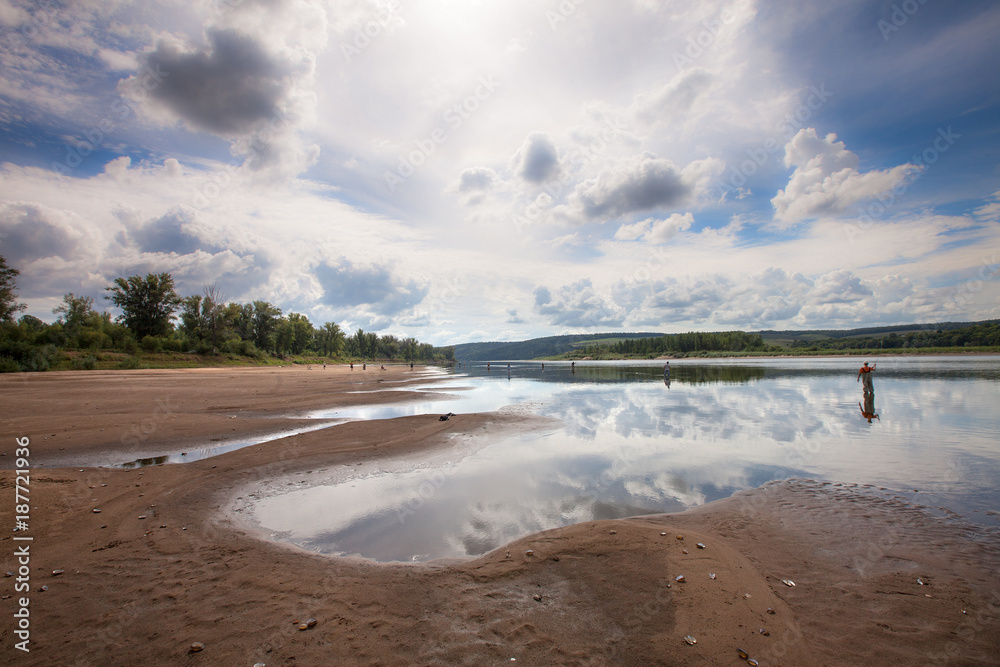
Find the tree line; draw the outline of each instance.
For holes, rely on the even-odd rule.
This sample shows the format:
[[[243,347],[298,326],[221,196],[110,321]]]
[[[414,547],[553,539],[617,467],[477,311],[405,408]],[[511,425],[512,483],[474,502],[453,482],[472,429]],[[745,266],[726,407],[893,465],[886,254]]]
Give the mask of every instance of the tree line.
[[[773,346],[768,345],[760,334],[740,331],[727,331],[725,332],[693,332],[641,338],[625,339],[610,343],[598,343],[588,345],[575,351],[573,356],[589,356],[593,357],[614,356],[637,358],[652,358],[669,355],[679,356],[694,352],[762,352],[771,351]]]
[[[283,314],[282,309],[264,300],[241,303],[226,300],[217,286],[207,286],[201,294],[182,297],[176,292],[172,275],[164,273],[119,277],[107,288],[105,298],[121,310],[121,315],[113,319],[111,313],[97,311],[92,297],[68,293],[52,312],[59,317],[50,325],[29,314],[14,319],[26,306],[16,301],[16,270],[9,267],[0,255],[0,372],[46,370],[62,350],[118,351],[130,354],[164,352],[241,355],[247,357],[314,356],[333,359],[368,359],[428,362],[453,359],[453,348],[438,348],[410,337],[402,338],[358,330],[349,335],[334,321],[315,326],[306,315],[294,312]],[[77,367],[94,367],[85,360],[76,362]]]

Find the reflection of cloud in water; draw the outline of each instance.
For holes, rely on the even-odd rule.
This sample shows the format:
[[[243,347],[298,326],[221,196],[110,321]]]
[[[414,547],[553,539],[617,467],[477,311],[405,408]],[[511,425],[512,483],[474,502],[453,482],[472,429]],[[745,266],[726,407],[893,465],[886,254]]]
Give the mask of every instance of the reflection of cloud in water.
[[[883,419],[872,426],[862,419],[857,403],[861,392],[849,367],[845,373],[786,372],[742,382],[674,382],[669,390],[662,382],[540,382],[514,391],[540,403],[540,413],[561,419],[564,426],[551,432],[522,436],[494,443],[441,470],[421,470],[356,479],[334,486],[303,490],[261,501],[257,514],[263,526],[290,532],[288,539],[322,551],[363,554],[383,561],[479,554],[531,532],[591,519],[680,510],[779,478],[797,475],[909,488],[935,484],[953,496],[996,487],[1000,476],[1000,458],[995,441],[999,386],[994,382],[941,382],[899,374],[892,382],[876,380],[876,407]],[[483,394],[476,403],[495,400]]]

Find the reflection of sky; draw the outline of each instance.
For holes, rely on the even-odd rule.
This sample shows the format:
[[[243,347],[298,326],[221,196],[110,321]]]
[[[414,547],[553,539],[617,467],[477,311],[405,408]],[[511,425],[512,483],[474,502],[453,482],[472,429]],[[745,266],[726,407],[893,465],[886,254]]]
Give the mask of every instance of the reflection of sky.
[[[661,364],[578,367],[575,374],[547,362],[543,380],[538,365],[512,364],[512,378],[472,368],[460,380],[462,398],[413,406],[379,406],[373,413],[329,415],[352,418],[395,417],[399,410],[474,412],[530,401],[540,414],[561,419],[564,425],[550,432],[510,438],[490,445],[446,467],[374,475],[334,485],[309,488],[266,499],[256,509],[261,524],[306,547],[332,553],[356,553],[381,560],[404,560],[479,554],[528,533],[590,519],[682,510],[775,479],[797,476],[874,485],[907,492],[920,488],[919,503],[947,507],[980,522],[996,523],[982,511],[1000,509],[1000,451],[996,436],[1000,419],[1000,357],[880,360],[875,379],[875,410],[880,416],[870,424],[861,414],[856,359],[740,361],[751,373],[717,372],[722,362],[672,362],[670,388],[662,382]]]

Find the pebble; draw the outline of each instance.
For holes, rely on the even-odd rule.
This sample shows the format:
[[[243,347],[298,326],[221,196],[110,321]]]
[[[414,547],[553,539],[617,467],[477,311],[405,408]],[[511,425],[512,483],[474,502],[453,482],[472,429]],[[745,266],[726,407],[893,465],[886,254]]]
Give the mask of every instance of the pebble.
[[[539,594],[536,594],[532,596],[535,601],[540,601],[542,600],[542,596]]]
[[[689,635],[688,635],[684,637],[684,641],[689,645],[693,645],[697,643],[697,641],[693,636]]]
[[[147,518],[146,515],[140,515],[139,514],[138,519],[142,520]]]
[[[795,585],[794,581],[793,581],[789,579],[783,579],[782,581],[786,586],[790,587],[794,587]]]
[[[101,513],[101,510],[96,508],[91,511],[96,514]]]
[[[749,658],[749,654],[744,650],[738,647],[737,652],[740,659],[746,660]]]
[[[675,577],[675,581],[679,583],[684,583],[685,579],[684,575],[677,575],[679,576]]]
[[[760,628],[759,633],[764,636],[768,636],[770,635],[769,631],[764,628]]]
[[[751,666],[752,667],[758,667],[759,663],[754,658],[753,660],[752,658],[747,660],[747,664]]]
[[[533,550],[529,550],[531,549],[525,551],[525,555],[530,557],[531,556],[535,555],[534,554]]]
[[[618,534],[616,530],[611,530],[610,533],[612,535]]]
[[[190,652],[201,652],[204,648],[204,644],[200,642],[195,642],[190,645]]]
[[[714,573],[710,573],[709,576],[712,580],[716,579],[716,574]]]
[[[682,550],[682,554],[687,554],[689,553],[688,550],[684,549]]]
[[[308,628],[312,628],[316,626],[318,622],[317,619],[313,618],[309,618],[306,622],[306,624]]]
[[[52,576],[57,576],[62,574],[66,571],[63,569],[57,569],[52,571]]]
[[[48,590],[48,586],[47,585],[43,585],[40,590],[43,592]]]
[[[768,614],[774,615],[776,612],[770,607],[768,607],[766,611],[767,611]]]
[[[697,543],[696,546],[699,549],[704,549],[706,548],[705,544],[701,543]]]

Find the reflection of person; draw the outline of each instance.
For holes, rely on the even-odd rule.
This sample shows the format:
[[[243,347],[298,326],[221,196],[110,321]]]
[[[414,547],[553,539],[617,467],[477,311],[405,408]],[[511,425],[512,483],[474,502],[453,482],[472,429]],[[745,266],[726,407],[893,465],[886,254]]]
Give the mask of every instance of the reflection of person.
[[[875,368],[874,364],[869,368],[868,362],[864,362],[864,366],[860,368],[857,379],[863,382],[863,392],[866,394],[874,393],[872,377],[872,373]]]
[[[575,361],[574,361],[572,362],[571,363],[571,373],[575,373]]]
[[[666,363],[663,370],[665,381],[669,381],[670,377],[670,373],[669,362],[666,362]]]
[[[868,423],[872,423],[872,419],[880,419],[874,408],[874,393],[866,393],[864,396],[864,407],[859,401],[859,407],[864,418],[868,419]]]

